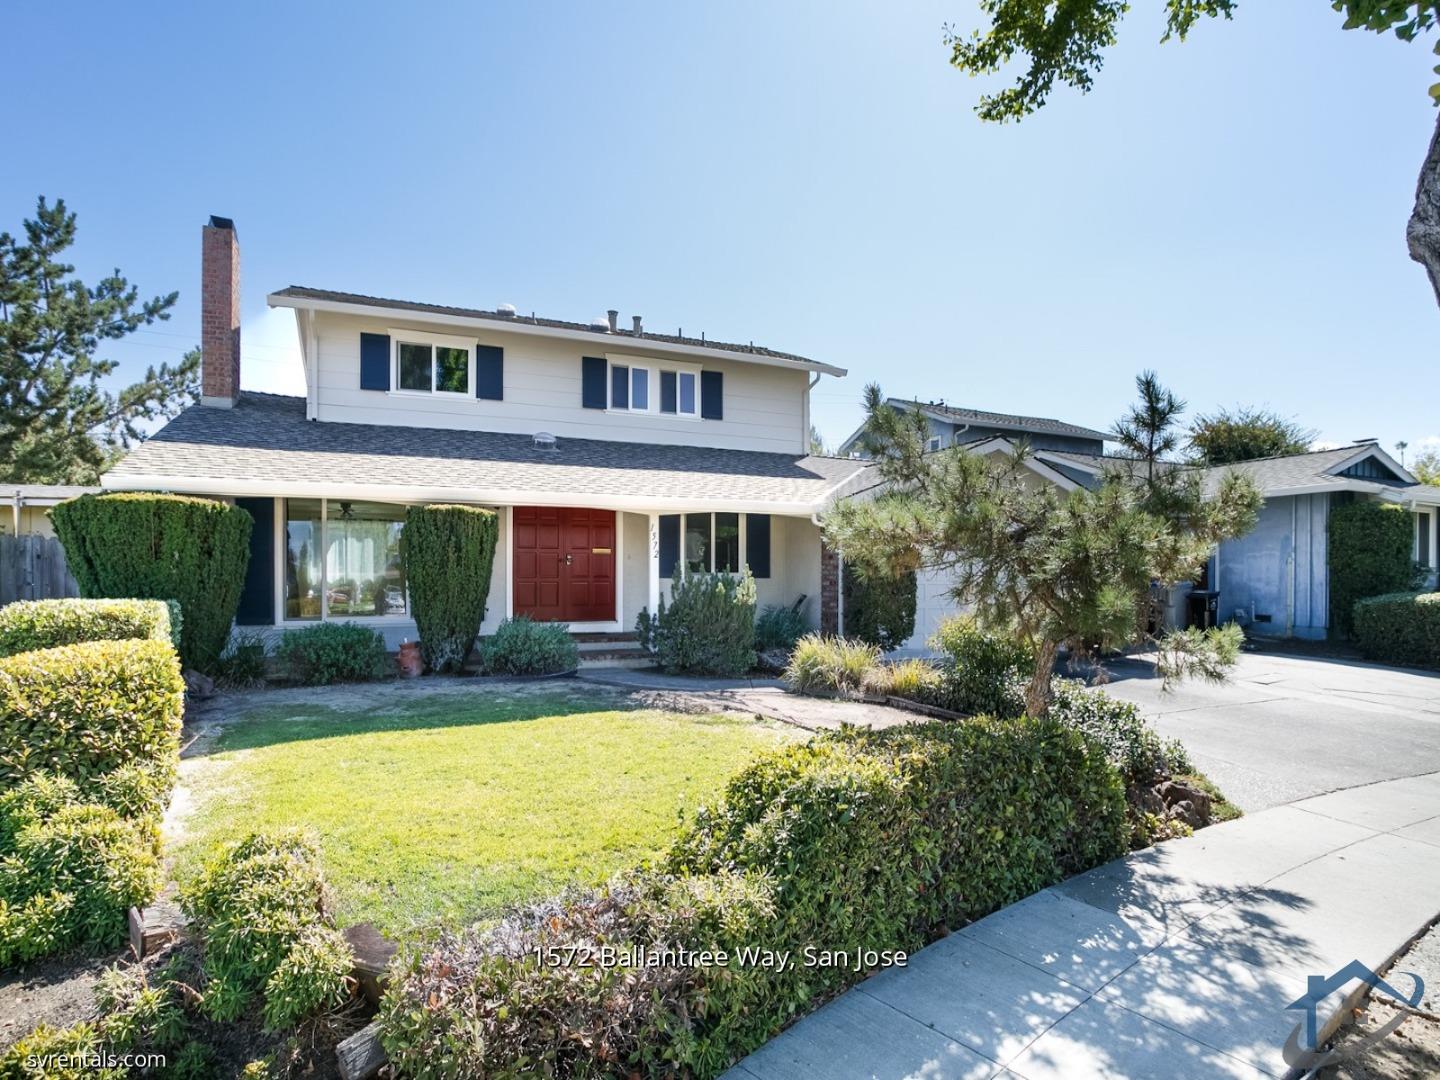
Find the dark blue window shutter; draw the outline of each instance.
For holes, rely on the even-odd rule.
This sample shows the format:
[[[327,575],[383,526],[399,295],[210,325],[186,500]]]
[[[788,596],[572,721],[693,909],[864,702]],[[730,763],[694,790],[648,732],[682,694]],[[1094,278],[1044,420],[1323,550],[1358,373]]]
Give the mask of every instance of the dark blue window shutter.
[[[503,400],[503,370],[504,350],[500,347],[477,344],[476,349],[476,398],[491,400]]]
[[[677,374],[672,371],[660,371],[660,412],[665,413],[677,414]]]
[[[675,567],[679,559],[681,515],[660,515],[659,520],[659,575],[662,580],[667,580],[673,577]]]
[[[754,578],[769,578],[771,573],[771,517],[767,514],[748,514],[746,519],[747,527],[746,561]]]
[[[390,387],[390,374],[391,360],[390,337],[386,335],[367,333],[361,333],[360,387],[364,390],[388,391]]]
[[[723,372],[706,370],[701,372],[700,379],[701,393],[700,412],[702,419],[723,420]]]
[[[629,367],[622,365],[615,365],[611,370],[611,407],[618,409],[629,409]]]
[[[269,626],[275,623],[274,502],[273,498],[236,498],[236,505],[249,512],[253,520],[250,538],[250,554],[241,595],[235,621],[241,626]]]
[[[602,357],[582,357],[582,404],[584,408],[604,410],[607,406],[607,394],[606,377],[607,361]]]

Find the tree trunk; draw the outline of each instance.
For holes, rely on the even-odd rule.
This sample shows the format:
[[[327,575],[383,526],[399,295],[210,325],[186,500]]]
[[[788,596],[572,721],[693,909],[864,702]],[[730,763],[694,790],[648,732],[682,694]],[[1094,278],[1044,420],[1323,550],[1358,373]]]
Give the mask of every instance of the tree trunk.
[[[1440,117],[1437,117],[1437,125],[1419,174],[1414,208],[1407,227],[1407,241],[1411,258],[1424,266],[1436,296],[1437,304],[1440,304]]]
[[[1037,645],[1035,660],[1035,670],[1027,687],[1025,697],[1025,707],[1026,715],[1035,720],[1047,716],[1052,694],[1051,685],[1054,665],[1058,650],[1058,642],[1046,639]]]

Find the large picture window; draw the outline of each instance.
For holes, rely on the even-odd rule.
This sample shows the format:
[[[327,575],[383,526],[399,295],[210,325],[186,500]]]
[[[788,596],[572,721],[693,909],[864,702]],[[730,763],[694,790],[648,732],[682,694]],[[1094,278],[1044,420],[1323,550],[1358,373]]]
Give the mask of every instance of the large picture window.
[[[770,574],[769,515],[746,515],[728,512],[705,512],[680,515],[660,515],[659,573],[663,580],[672,576],[677,562],[683,562],[685,571],[694,573],[717,572],[738,573],[746,563],[757,578],[768,578]],[[742,551],[742,539],[748,519],[748,551]]]
[[[286,500],[285,618],[295,620],[406,615],[408,607],[405,580],[399,544],[406,509],[400,505],[342,500]]]

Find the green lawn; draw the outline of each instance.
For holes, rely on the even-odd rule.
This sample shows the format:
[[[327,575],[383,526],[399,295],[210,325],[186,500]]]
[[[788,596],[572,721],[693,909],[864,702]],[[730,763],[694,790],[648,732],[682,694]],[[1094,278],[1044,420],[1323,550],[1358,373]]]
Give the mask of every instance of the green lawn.
[[[426,695],[376,707],[354,688],[345,689],[340,708],[325,704],[327,691],[316,691],[313,704],[257,707],[227,725],[208,753],[186,762],[183,782],[193,802],[179,815],[180,835],[172,847],[178,880],[185,881],[211,846],[259,826],[303,824],[319,833],[342,925],[369,920],[391,935],[404,936],[439,920],[454,922],[490,917],[508,903],[549,893],[571,883],[593,883],[662,850],[678,826],[679,813],[715,796],[732,773],[760,752],[798,733],[740,718],[647,711],[591,711],[613,702],[571,691],[502,691],[477,682],[472,693]]]

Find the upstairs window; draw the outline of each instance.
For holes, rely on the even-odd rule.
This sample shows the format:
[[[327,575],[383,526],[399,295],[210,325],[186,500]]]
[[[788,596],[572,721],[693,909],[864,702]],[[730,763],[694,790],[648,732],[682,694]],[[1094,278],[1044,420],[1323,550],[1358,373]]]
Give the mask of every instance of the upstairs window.
[[[664,414],[692,417],[697,416],[698,393],[698,380],[696,372],[663,370],[660,373],[660,402],[659,411]]]
[[[445,339],[418,340],[393,335],[395,342],[395,386],[397,390],[412,393],[429,393],[469,395],[472,384],[473,348],[468,344]]]
[[[614,411],[651,412],[650,392],[652,375],[649,368],[613,363],[610,367],[610,397],[609,408]]]

